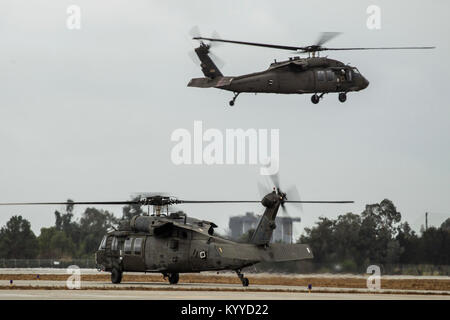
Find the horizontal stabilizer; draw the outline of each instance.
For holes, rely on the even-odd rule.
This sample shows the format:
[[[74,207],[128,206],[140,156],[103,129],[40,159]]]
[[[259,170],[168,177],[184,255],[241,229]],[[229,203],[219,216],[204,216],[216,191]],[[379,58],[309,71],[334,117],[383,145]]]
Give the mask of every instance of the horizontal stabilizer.
[[[220,256],[227,258],[240,260],[250,262],[256,262],[261,261],[268,262],[272,262],[295,261],[314,258],[313,257],[312,251],[307,244],[294,244],[272,243],[267,247],[259,246],[252,244],[237,243],[233,244],[217,244],[216,247],[217,252],[220,252]]]
[[[205,77],[203,78],[194,78],[189,81],[188,86],[189,87],[209,88],[213,87],[218,88],[222,88],[228,86],[231,82],[233,78],[231,77],[218,77],[213,79]]]
[[[307,259],[312,259],[313,257],[312,251],[307,244],[291,244],[277,243],[273,243],[266,249],[266,253],[264,256],[264,261],[272,261],[276,262],[291,261],[295,261]]]

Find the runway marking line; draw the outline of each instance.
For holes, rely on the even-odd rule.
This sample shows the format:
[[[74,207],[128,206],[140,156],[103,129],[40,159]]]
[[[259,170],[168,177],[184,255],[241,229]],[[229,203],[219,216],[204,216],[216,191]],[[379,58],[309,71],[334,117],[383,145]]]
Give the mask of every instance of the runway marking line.
[[[74,291],[81,290],[113,290],[136,291],[190,291],[235,292],[271,292],[294,293],[308,293],[308,289],[288,289],[272,288],[268,289],[260,288],[248,288],[250,287],[242,288],[224,288],[184,287],[107,287],[89,287],[83,286],[79,289],[74,289]],[[389,294],[406,295],[435,295],[450,296],[450,292],[417,291],[381,290],[383,291],[365,291],[349,289],[333,290],[334,289],[326,290],[317,289],[312,291],[314,293],[318,293],[349,294],[347,293],[356,294],[384,294],[391,295]],[[36,286],[30,285],[10,286],[0,285],[0,290],[70,290],[64,286]]]

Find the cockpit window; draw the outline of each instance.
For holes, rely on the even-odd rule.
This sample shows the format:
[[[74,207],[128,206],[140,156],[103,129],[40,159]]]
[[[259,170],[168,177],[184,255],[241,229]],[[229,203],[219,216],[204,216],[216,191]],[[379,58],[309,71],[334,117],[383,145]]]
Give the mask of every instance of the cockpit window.
[[[100,250],[104,250],[106,247],[106,242],[107,236],[104,236],[100,244],[99,249]]]
[[[356,68],[354,68],[353,71],[355,74],[359,74],[360,73],[358,69]]]
[[[124,248],[125,254],[131,254],[132,243],[132,239],[127,239],[124,244]]]
[[[118,241],[116,237],[114,237],[112,241],[111,248],[111,250],[116,251],[117,249]]]
[[[325,79],[325,72],[321,70],[317,71],[317,80],[320,81],[324,81]]]
[[[335,79],[335,75],[333,71],[329,70],[326,71],[327,81],[333,81]]]
[[[139,255],[141,254],[141,250],[142,244],[143,239],[141,238],[136,238],[134,242],[134,254]]]
[[[352,81],[353,75],[352,70],[347,70],[346,75],[347,81]]]

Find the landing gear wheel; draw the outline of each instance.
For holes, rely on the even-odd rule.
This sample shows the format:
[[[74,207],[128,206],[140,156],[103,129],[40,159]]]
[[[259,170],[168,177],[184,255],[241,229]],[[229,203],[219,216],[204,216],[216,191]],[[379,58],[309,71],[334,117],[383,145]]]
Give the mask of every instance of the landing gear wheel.
[[[235,101],[238,96],[239,96],[240,92],[236,92],[235,91],[234,96],[232,100],[230,100],[229,104],[230,106],[234,106]]]
[[[338,98],[341,103],[342,101],[342,103],[346,101],[347,97],[346,98],[346,93],[339,93],[339,94]]]
[[[249,285],[249,281],[247,277],[246,279],[244,276],[244,274],[242,274],[240,269],[239,269],[235,270],[235,271],[241,281],[243,286],[246,287]]]
[[[173,273],[168,275],[170,285],[171,284],[177,284],[179,280],[179,274],[177,273]]]
[[[111,272],[111,282],[115,284],[119,284],[121,282],[122,278],[122,271],[116,268],[113,268]]]
[[[319,97],[317,94],[313,94],[315,95],[311,96],[311,101],[314,105],[315,104],[319,103],[320,98]]]

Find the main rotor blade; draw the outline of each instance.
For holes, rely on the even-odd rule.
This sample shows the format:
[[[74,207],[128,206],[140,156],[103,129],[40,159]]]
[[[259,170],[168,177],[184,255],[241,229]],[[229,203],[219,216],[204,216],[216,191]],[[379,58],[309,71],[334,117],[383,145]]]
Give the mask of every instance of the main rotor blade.
[[[302,203],[319,204],[334,204],[332,203],[339,204],[350,203],[354,203],[354,201],[302,201],[298,201],[286,200],[285,203]]]
[[[215,38],[197,37],[193,37],[193,39],[198,40],[206,40],[214,42],[221,42],[238,44],[245,45],[255,46],[271,48],[287,50],[301,50],[305,48],[305,47],[288,46],[260,43],[250,42],[238,41],[221,39]]]
[[[134,204],[138,204],[141,202],[135,201],[100,201],[102,202],[92,201],[94,202],[88,201],[90,202],[26,202],[4,203],[0,203],[0,206],[7,206],[34,205],[125,205]]]
[[[255,201],[253,200],[215,200],[199,201],[181,200],[177,200],[176,204],[177,203],[181,203],[180,204],[184,203],[189,204],[194,204],[213,203],[259,203],[262,201],[260,200]]]
[[[251,200],[238,200],[234,201],[234,200],[229,201],[225,200],[225,201],[220,200],[216,201],[217,200],[205,201],[197,201],[181,200],[177,200],[178,202],[176,203],[188,203],[192,204],[213,203],[259,203],[262,201],[258,200],[257,201]],[[338,204],[347,203],[354,203],[354,201],[302,201],[295,201],[287,200],[283,202],[286,203],[308,203],[312,204],[317,203],[315,204],[326,203],[330,203],[330,204],[334,203]]]
[[[424,46],[422,47],[365,47],[345,48],[330,48],[322,47],[317,50],[318,51],[329,51],[334,50],[332,51],[349,50],[389,50],[408,49],[433,49],[437,47],[431,46]]]
[[[139,204],[143,204],[139,201],[89,201],[87,202],[18,202],[4,203],[0,203],[0,206],[5,206],[38,205],[122,205]],[[174,200],[173,203],[176,204],[196,204],[219,203],[260,203],[260,200],[208,200],[204,201],[178,200]],[[354,201],[296,201],[288,200],[284,203],[318,203],[316,204],[325,203],[354,203]]]
[[[338,35],[340,33],[325,33],[318,41],[318,45],[299,47],[301,46],[291,46],[271,44],[240,41],[220,39],[216,38],[197,37],[193,37],[193,39],[198,40],[206,40],[214,42],[221,42],[262,47],[286,50],[297,51],[311,52],[316,51],[323,51],[356,50],[386,50],[409,49],[434,49],[434,46],[424,46],[402,47],[366,47],[344,48],[331,48],[321,47],[321,43],[325,43]]]

